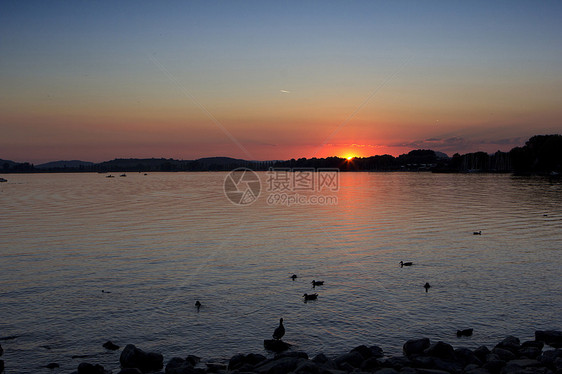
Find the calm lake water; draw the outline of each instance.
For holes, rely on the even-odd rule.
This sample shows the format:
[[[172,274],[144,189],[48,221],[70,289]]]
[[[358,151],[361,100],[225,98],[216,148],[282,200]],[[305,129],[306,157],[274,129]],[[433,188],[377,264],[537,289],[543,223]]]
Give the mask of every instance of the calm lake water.
[[[109,339],[122,347],[128,343],[164,354],[165,362],[175,356],[198,355],[206,359],[226,359],[237,353],[263,353],[263,339],[269,339],[282,316],[287,330],[284,340],[313,355],[320,352],[335,356],[361,344],[381,346],[388,355],[398,355],[405,340],[422,337],[447,341],[457,347],[491,346],[509,334],[532,340],[535,329],[562,329],[562,183],[542,178],[527,178],[504,175],[444,175],[425,173],[341,173],[336,205],[272,205],[267,203],[266,174],[261,172],[262,194],[252,206],[235,206],[225,196],[222,185],[228,173],[129,173],[126,178],[107,178],[102,174],[3,175],[9,182],[0,184],[0,337],[17,336],[2,342],[6,373],[53,372],[39,367],[55,361],[62,366],[54,372],[70,372],[84,361],[103,364],[107,369],[118,370],[119,352],[107,352],[101,345]],[[473,337],[457,339],[455,331],[474,327]],[[302,294],[318,292],[318,301],[303,303]],[[324,286],[311,289],[311,279],[326,281]],[[399,268],[400,261],[413,261],[415,266]],[[422,286],[426,281],[433,285],[427,294]],[[193,304],[197,299],[203,304],[198,313]],[[87,358],[70,358],[74,355],[92,355]],[[294,273],[299,277],[293,282],[289,277]]]

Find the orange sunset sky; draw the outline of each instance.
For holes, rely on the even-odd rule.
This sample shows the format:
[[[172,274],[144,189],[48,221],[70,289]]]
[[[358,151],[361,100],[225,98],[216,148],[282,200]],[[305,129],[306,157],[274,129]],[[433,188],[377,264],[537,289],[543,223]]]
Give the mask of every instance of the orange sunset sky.
[[[536,134],[562,133],[562,1],[484,1],[462,2],[438,1],[318,1],[272,2],[250,1],[131,1],[109,2],[75,1],[9,1],[0,1],[0,159],[35,162],[77,159],[97,162],[120,157],[161,157],[183,159],[217,156],[262,160],[339,156],[397,155],[423,147],[447,153],[508,150]]]

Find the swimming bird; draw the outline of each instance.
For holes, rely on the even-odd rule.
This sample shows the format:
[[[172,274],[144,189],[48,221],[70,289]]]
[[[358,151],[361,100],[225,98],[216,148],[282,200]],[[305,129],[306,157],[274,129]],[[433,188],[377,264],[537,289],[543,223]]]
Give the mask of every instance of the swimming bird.
[[[427,281],[424,286],[422,287],[424,287],[426,292],[428,292],[428,290],[431,286]]]
[[[285,329],[283,325],[283,318],[280,318],[279,326],[274,330],[273,335],[272,335],[275,340],[280,340],[285,334]]]
[[[311,282],[313,286],[313,287],[318,286],[320,286],[324,284],[324,281],[318,281],[312,280],[312,282]]]
[[[294,274],[289,278],[292,278],[293,282],[297,277],[297,276],[298,275]]]
[[[195,307],[196,307],[198,311],[199,309],[202,305],[198,299],[195,303]]]
[[[478,231],[476,232],[477,231],[473,232],[473,235],[481,235],[481,232],[483,231]]]
[[[473,330],[471,327],[470,329],[458,330],[457,331],[457,337],[466,336],[472,336],[473,332]]]
[[[413,262],[406,262],[400,261],[400,265],[401,267],[406,266],[412,266],[413,264]]]
[[[317,293],[311,294],[307,294],[306,292],[303,296],[305,302],[311,300],[316,300],[318,298],[318,294]]]

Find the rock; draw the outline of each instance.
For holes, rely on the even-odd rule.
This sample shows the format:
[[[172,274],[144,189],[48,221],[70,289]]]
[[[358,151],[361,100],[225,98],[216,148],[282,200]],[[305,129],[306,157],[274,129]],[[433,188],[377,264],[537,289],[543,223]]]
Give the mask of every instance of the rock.
[[[453,347],[449,344],[445,343],[441,341],[438,341],[425,350],[424,353],[430,356],[439,358],[447,360],[453,360],[455,357],[455,353]]]
[[[430,347],[430,340],[427,338],[421,338],[423,339],[408,340],[403,346],[403,351],[406,356],[408,356],[416,354],[420,354],[424,352],[424,350]]]
[[[275,359],[283,358],[286,357],[301,358],[307,360],[308,360],[308,355],[306,352],[300,351],[296,351],[294,352],[284,352],[280,354],[276,355]]]
[[[264,340],[264,348],[271,351],[276,352],[281,352],[289,349],[291,345],[280,340],[275,340],[271,339],[269,340]]]
[[[188,355],[185,360],[187,362],[191,365],[194,366],[198,364],[200,362],[201,358],[197,356],[193,355]]]
[[[342,364],[346,363],[353,367],[354,368],[359,368],[363,362],[364,361],[364,357],[357,351],[352,351],[348,353],[340,356],[339,356],[334,359],[334,361],[341,369],[344,365]]]
[[[483,362],[479,359],[477,357],[470,349],[466,348],[458,348],[454,350],[456,360],[464,366],[473,365],[481,366]]]
[[[381,367],[381,364],[379,360],[375,357],[371,357],[367,359],[361,364],[361,370],[371,372],[380,367]]]
[[[300,374],[317,374],[321,371],[320,370],[313,362],[306,360],[308,361],[302,361],[297,367],[294,371],[295,373]]]
[[[395,369],[398,370],[402,369],[403,367],[407,367],[412,365],[412,361],[406,357],[391,357],[387,359],[382,361],[381,362],[381,366],[386,367],[390,367]]]
[[[523,348],[530,347],[540,348],[538,349],[542,350],[544,346],[544,342],[540,341],[526,341],[521,344],[522,349]]]
[[[233,370],[240,368],[242,366],[246,363],[244,354],[236,354],[236,355],[230,358],[228,365],[228,370],[232,371]]]
[[[521,347],[518,351],[518,356],[521,357],[525,357],[533,359],[536,359],[541,353],[541,349],[534,347],[528,346],[530,347]]]
[[[505,362],[500,360],[490,360],[483,365],[482,368],[486,370],[491,374],[499,374],[501,370],[505,365]]]
[[[100,364],[93,365],[89,363],[83,362],[78,365],[77,373],[80,374],[111,374],[111,371],[108,371],[104,370],[103,366],[99,365]]]
[[[267,360],[254,367],[254,372],[258,373],[277,374],[283,374],[288,373],[296,369],[296,368],[304,359],[293,357],[283,357],[283,358],[271,360]]]
[[[384,357],[384,353],[383,349],[378,346],[371,346],[369,347],[372,353],[373,353],[373,357],[377,358],[381,358]]]
[[[2,356],[4,351],[1,345],[0,346],[0,356]]]
[[[486,360],[487,355],[490,354],[490,350],[485,346],[481,346],[479,347],[473,351],[475,355],[480,361],[485,362]]]
[[[227,370],[227,365],[220,363],[207,362],[205,364],[207,368],[207,372],[210,373],[214,373]]]
[[[509,362],[509,364],[514,364],[518,366],[523,368],[532,367],[537,367],[542,365],[538,360],[530,359],[517,359]]]
[[[330,360],[324,353],[320,353],[311,360],[316,363],[321,364],[328,362]]]
[[[542,364],[551,368],[554,368],[556,360],[559,358],[562,358],[562,350],[558,349],[554,349],[556,350],[549,350],[542,352],[541,356],[538,357],[538,359]]]
[[[493,348],[492,353],[499,357],[500,360],[507,361],[513,360],[517,358],[517,357],[511,350],[500,348]]]
[[[260,354],[257,354],[251,353],[247,355],[246,356],[246,362],[251,363],[249,364],[255,365],[267,359],[266,358],[266,357]]]
[[[57,363],[50,363],[46,365],[43,367],[50,369],[58,368],[61,366]]]
[[[374,372],[377,374],[398,374],[398,371],[392,368],[383,368]]]
[[[508,336],[495,346],[495,348],[499,348],[508,350],[515,354],[517,353],[521,346],[520,344],[520,340],[517,338],[513,336]]]
[[[541,341],[550,346],[556,348],[562,348],[562,331],[550,330],[544,331],[535,331],[535,341]]]
[[[440,370],[445,371],[449,373],[461,373],[463,368],[463,364],[450,360],[446,360],[439,358],[433,357],[433,362],[431,368],[432,369]]]
[[[184,359],[179,357],[174,357],[166,364],[165,371],[166,374],[190,374],[195,372],[194,367],[191,363]]]
[[[416,368],[416,372],[420,374],[449,374],[449,372],[447,371],[435,369],[422,368],[418,368],[417,370]]]
[[[336,363],[331,359],[330,359],[325,355],[322,353],[320,353],[312,359],[312,363],[313,362],[324,369],[325,370],[336,370],[338,367]]]
[[[148,352],[148,353],[136,347],[132,344],[128,344],[121,353],[120,357],[120,361],[122,368],[137,368],[143,372],[155,371],[163,368],[163,356],[158,353]]]
[[[142,374],[142,373],[139,369],[135,368],[126,368],[121,370],[120,370],[118,374]]]
[[[490,374],[489,371],[483,368],[479,367],[472,367],[470,364],[471,368],[470,369],[466,368],[465,369],[465,374]]]
[[[362,356],[364,360],[369,358],[373,356],[373,354],[371,350],[365,345],[361,345],[352,349],[350,352],[358,352]]]
[[[120,347],[116,345],[110,341],[108,341],[102,345],[105,348],[109,350],[118,350]]]
[[[0,360],[0,373],[2,373],[3,372],[5,368],[4,361],[2,360]]]
[[[419,372],[415,369],[410,367],[405,367],[401,369],[399,373],[402,374],[416,374]]]

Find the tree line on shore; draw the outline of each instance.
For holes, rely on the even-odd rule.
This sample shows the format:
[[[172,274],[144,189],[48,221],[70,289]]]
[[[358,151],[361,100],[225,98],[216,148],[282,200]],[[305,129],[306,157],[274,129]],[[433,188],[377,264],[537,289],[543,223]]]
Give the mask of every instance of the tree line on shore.
[[[350,160],[339,157],[315,158],[303,158],[280,161],[250,161],[225,157],[214,157],[195,160],[180,160],[160,158],[140,159],[119,159],[98,163],[78,161],[59,161],[36,166],[29,163],[19,163],[0,159],[0,173],[65,172],[130,172],[181,171],[229,171],[239,167],[244,167],[259,171],[274,168],[336,168],[342,171],[409,171],[458,172],[488,172],[503,173],[512,172],[522,174],[556,174],[562,172],[562,135],[537,135],[530,138],[523,146],[514,148],[507,152],[498,151],[492,155],[482,151],[460,155],[456,153],[451,157],[433,150],[419,149],[396,157],[389,155],[380,155],[368,157],[358,157]]]

